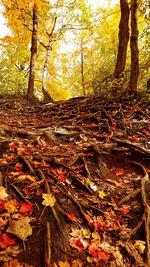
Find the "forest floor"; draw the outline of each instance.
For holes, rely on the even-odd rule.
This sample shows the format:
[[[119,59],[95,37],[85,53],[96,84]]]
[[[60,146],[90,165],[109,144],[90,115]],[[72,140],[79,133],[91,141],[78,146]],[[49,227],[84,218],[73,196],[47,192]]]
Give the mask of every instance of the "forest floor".
[[[43,104],[32,103],[26,99],[0,97],[0,266],[7,267],[92,267],[111,267],[150,266],[150,107],[149,102],[142,96],[111,98],[96,96],[91,98],[77,98],[62,102]]]

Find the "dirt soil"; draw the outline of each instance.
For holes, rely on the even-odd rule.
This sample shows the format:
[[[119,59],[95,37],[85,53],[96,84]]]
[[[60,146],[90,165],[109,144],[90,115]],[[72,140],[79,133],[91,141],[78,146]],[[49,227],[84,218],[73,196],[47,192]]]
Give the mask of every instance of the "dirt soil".
[[[96,96],[89,98],[81,97],[62,102],[42,104],[32,103],[24,98],[0,97],[0,267],[89,267],[111,267],[150,266],[150,134],[150,106],[148,100],[142,96],[111,98]]]

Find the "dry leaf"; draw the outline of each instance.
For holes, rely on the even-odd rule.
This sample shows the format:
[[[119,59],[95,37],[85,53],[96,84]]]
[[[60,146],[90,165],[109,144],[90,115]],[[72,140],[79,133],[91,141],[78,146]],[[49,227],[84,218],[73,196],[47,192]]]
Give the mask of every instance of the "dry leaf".
[[[82,267],[83,266],[83,262],[79,259],[74,260],[71,264],[71,267]]]
[[[60,267],[70,267],[70,262],[69,264],[66,260],[65,262],[60,261],[58,262],[59,266]]]
[[[134,246],[136,249],[136,251],[137,249],[139,253],[142,254],[143,254],[145,250],[146,242],[141,240],[136,240]]]
[[[16,221],[14,220],[11,221],[9,226],[7,230],[7,232],[12,234],[21,239],[22,240],[26,240],[27,237],[31,235],[32,235],[32,229],[29,223],[30,219],[26,217],[26,218],[21,219]]]
[[[90,230],[88,228],[84,228],[83,230],[82,228],[82,233],[85,239],[86,238],[90,238],[90,234],[91,234]]]
[[[13,259],[15,260],[12,260],[8,262],[4,263],[2,267],[33,267],[33,266],[26,263],[20,263],[17,259]]]
[[[8,195],[6,192],[6,189],[2,186],[0,186],[0,199],[3,200],[7,199]]]
[[[95,231],[95,232],[92,233],[92,237],[97,240],[101,238],[100,237],[99,233]]]
[[[18,205],[18,201],[17,203],[16,199],[12,199],[14,200],[7,201],[4,206],[5,206],[5,209],[10,213],[14,213],[17,209]]]
[[[15,245],[17,246],[10,246],[8,247],[4,250],[0,251],[0,262],[2,261],[6,262],[4,261],[8,261],[10,260],[14,257],[18,257],[16,256],[20,253],[19,246]]]
[[[28,175],[21,175],[16,179],[21,182],[22,181],[27,180],[31,182],[36,182],[37,180],[38,179],[34,176]]]
[[[42,195],[43,199],[44,199],[42,203],[43,205],[53,207],[56,202],[56,200],[54,196],[50,193],[49,194],[45,193],[43,194]]]
[[[99,198],[104,199],[105,196],[106,198],[106,194],[102,191],[99,191],[99,195],[98,193]]]

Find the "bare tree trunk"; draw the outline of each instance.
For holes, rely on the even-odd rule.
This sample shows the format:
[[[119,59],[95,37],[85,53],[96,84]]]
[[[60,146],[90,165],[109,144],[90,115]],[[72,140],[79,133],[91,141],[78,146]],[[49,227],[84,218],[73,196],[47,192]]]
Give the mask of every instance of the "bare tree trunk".
[[[129,15],[130,11],[129,9],[128,0],[120,0],[121,17],[119,27],[119,41],[117,58],[114,75],[115,79],[118,79],[122,77],[125,69],[126,59],[127,49],[129,38]]]
[[[47,84],[46,86],[47,77],[49,62],[51,54],[52,49],[53,33],[55,29],[57,18],[58,17],[55,17],[54,22],[52,29],[50,33],[47,33],[49,37],[49,41],[47,46],[44,45],[44,47],[45,47],[47,51],[46,52],[46,57],[43,70],[42,81],[42,89],[44,96],[44,100],[48,99],[49,97],[49,101],[52,101],[52,99],[47,91]]]
[[[84,57],[83,50],[83,46],[82,37],[81,40],[81,46],[80,44],[81,48],[80,46],[81,50],[81,72],[82,82],[82,86],[84,95],[85,97],[85,87],[84,72]]]
[[[137,19],[136,15],[138,6],[137,0],[131,0],[131,36],[130,40],[131,58],[131,71],[130,82],[129,91],[131,92],[135,92],[137,91],[137,87],[139,72],[139,58],[138,41],[138,32]]]
[[[38,26],[38,9],[35,0],[33,8],[33,26],[32,37],[31,50],[30,67],[30,72],[29,76],[28,89],[27,96],[32,99],[34,98],[34,88],[35,72],[35,67],[37,55],[37,42]]]

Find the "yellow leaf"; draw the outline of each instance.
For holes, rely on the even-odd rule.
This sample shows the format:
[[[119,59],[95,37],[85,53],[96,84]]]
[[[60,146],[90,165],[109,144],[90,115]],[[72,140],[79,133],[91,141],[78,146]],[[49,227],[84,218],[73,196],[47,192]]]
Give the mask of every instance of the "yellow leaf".
[[[11,221],[7,230],[7,232],[12,234],[21,239],[22,240],[26,240],[27,237],[31,235],[32,235],[32,229],[29,223],[30,219],[27,217],[16,221],[14,220]]]
[[[6,189],[2,186],[0,186],[0,199],[3,200],[7,199],[8,195],[6,192]]]
[[[22,155],[25,150],[26,149],[22,147],[18,147],[20,148],[17,148],[18,155]]]
[[[36,182],[36,180],[37,180],[35,176],[27,175],[21,175],[16,179],[20,181],[29,180],[31,182]]]
[[[43,199],[44,199],[42,203],[43,205],[53,207],[56,201],[55,197],[50,193],[46,193],[42,194]]]
[[[76,260],[75,260],[71,263],[71,267],[82,267],[83,266],[83,262],[79,259]]]
[[[86,238],[90,238],[90,234],[91,234],[89,229],[85,228],[82,230],[82,232],[84,237]]]
[[[99,238],[100,240],[100,236],[99,233],[95,231],[95,232],[92,233],[92,236],[93,238],[98,240]]]
[[[18,202],[14,199],[13,200],[7,201],[5,204],[5,209],[10,213],[14,213],[16,210],[18,206]]]
[[[60,267],[70,267],[70,263],[69,263],[65,261],[65,262],[60,261],[58,262],[59,266]]]
[[[98,194],[99,198],[104,199],[105,196],[106,198],[106,194],[102,191],[99,191],[99,196]]]

